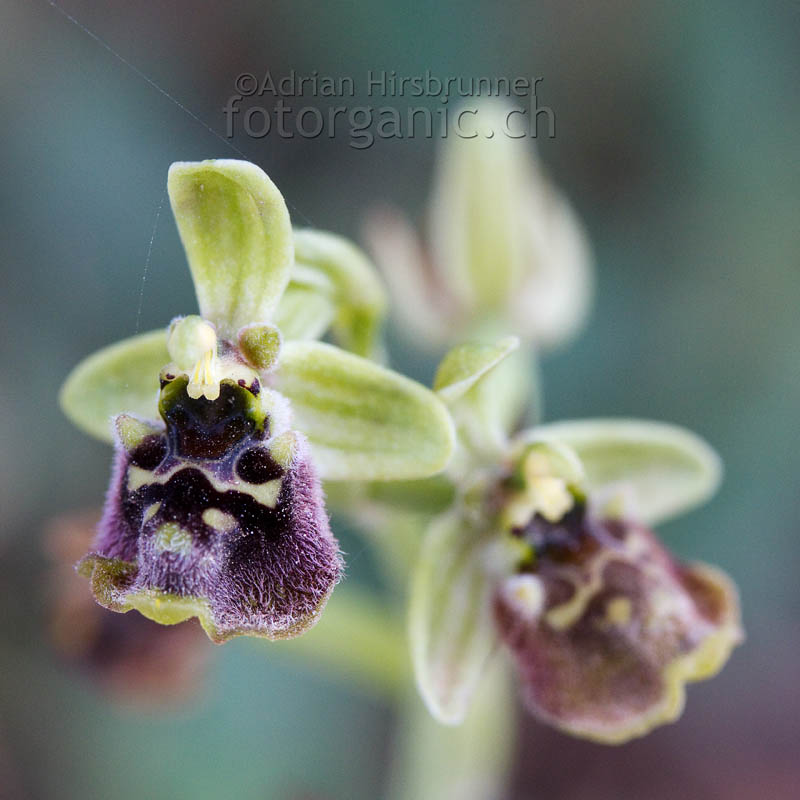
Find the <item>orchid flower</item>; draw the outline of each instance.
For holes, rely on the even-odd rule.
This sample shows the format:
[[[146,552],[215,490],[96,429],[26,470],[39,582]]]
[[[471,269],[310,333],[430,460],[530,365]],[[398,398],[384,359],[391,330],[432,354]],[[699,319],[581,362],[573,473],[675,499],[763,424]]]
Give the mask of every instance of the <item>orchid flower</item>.
[[[624,742],[680,715],[684,702],[684,684],[714,676],[742,638],[736,589],[724,572],[704,564],[683,564],[669,554],[650,528],[705,501],[716,490],[721,474],[719,458],[703,440],[677,426],[638,420],[589,420],[538,425],[512,437],[504,425],[500,406],[485,389],[493,373],[518,344],[513,338],[491,345],[464,345],[450,352],[439,367],[435,387],[457,420],[460,457],[448,469],[457,493],[448,509],[431,520],[413,576],[410,604],[410,638],[417,685],[432,715],[442,723],[460,724],[489,661],[502,646],[515,661],[525,704],[534,715],[568,733],[608,743]]]
[[[221,160],[171,165],[168,181],[169,196],[193,278],[201,314],[174,319],[168,329],[141,334],[101,350],[75,367],[60,393],[63,410],[81,429],[115,444],[115,464],[105,507],[92,550],[79,564],[99,603],[114,611],[136,610],[159,623],[174,624],[195,616],[215,643],[243,634],[279,639],[298,635],[315,623],[341,574],[342,561],[325,510],[320,480],[411,479],[436,474],[448,463],[453,446],[453,425],[444,405],[429,389],[355,354],[313,339],[330,327],[334,337],[360,354],[375,355],[383,292],[361,252],[341,238],[315,231],[293,232],[284,198],[263,171],[248,162]]]

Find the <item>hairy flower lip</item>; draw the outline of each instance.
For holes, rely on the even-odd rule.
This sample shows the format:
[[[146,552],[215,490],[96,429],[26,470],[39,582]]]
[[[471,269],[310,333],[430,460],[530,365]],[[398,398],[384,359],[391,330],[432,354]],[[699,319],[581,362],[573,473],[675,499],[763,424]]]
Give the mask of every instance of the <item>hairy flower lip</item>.
[[[321,595],[315,608],[302,617],[280,626],[268,627],[255,622],[224,626],[219,624],[217,617],[206,599],[196,596],[178,596],[155,589],[129,590],[138,569],[137,564],[104,557],[91,551],[77,565],[78,573],[89,579],[93,594],[98,603],[108,610],[124,614],[134,610],[148,619],[163,625],[176,625],[195,617],[211,641],[219,645],[239,636],[251,636],[277,641],[293,638],[301,635],[316,624],[323,611],[338,580],[331,582],[326,592]]]
[[[622,743],[678,718],[683,708],[686,683],[709,678],[721,669],[733,648],[742,641],[737,594],[732,582],[720,571],[702,564],[681,565],[673,559],[650,531],[632,522],[590,520],[586,536],[593,546],[578,553],[559,552],[554,560],[545,553],[518,573],[534,577],[541,585],[544,595],[538,613],[530,614],[526,605],[500,587],[494,594],[493,611],[500,635],[513,654],[522,680],[524,701],[533,714],[566,733],[608,744]]]
[[[78,567],[90,580],[97,601],[111,610],[125,612],[133,609],[158,622],[171,625],[196,616],[211,639],[218,644],[242,633],[276,639],[299,635],[316,621],[341,573],[341,557],[325,513],[321,489],[305,439],[296,432],[272,428],[262,393],[223,379],[217,399],[193,398],[187,394],[188,377],[179,375],[164,385],[159,406],[165,425],[156,425],[120,416],[115,470],[93,552]]]

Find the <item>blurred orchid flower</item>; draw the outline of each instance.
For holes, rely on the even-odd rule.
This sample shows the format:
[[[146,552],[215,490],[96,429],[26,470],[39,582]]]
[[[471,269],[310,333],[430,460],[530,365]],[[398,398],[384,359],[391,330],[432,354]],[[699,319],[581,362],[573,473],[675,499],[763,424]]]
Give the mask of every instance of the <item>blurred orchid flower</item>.
[[[464,345],[449,353],[440,366],[435,385],[457,420],[460,457],[453,460],[458,492],[450,508],[431,521],[411,583],[410,636],[417,685],[431,713],[443,723],[460,723],[493,652],[503,643],[516,662],[526,706],[539,718],[571,734],[608,743],[623,742],[681,714],[685,683],[710,677],[720,669],[742,636],[735,585],[720,571],[704,564],[682,564],[668,553],[649,528],[706,500],[718,486],[721,471],[717,455],[698,437],[673,425],[631,420],[591,420],[540,425],[510,438],[506,427],[504,446],[497,447],[503,424],[481,386],[515,346],[512,339],[494,345]],[[499,454],[493,462],[486,459],[489,445]]]
[[[428,240],[423,246],[409,222],[395,210],[375,214],[367,221],[366,238],[388,283],[400,323],[423,343],[433,347],[458,342],[473,335],[477,327],[500,323],[520,336],[523,341],[544,348],[560,344],[577,332],[586,317],[592,294],[591,256],[583,229],[568,202],[548,181],[525,140],[512,134],[511,109],[497,102],[488,102],[477,108],[475,138],[451,137],[445,139],[438,163],[428,214]]]
[[[115,442],[115,469],[93,550],[80,564],[99,603],[115,611],[137,610],[157,622],[173,624],[195,616],[216,643],[241,634],[280,638],[298,635],[316,622],[341,572],[341,560],[324,507],[320,480],[407,479],[429,476],[445,467],[453,447],[452,423],[444,404],[429,390],[358,355],[312,340],[330,325],[334,335],[365,355],[375,351],[383,309],[383,293],[363,255],[342,239],[316,231],[293,232],[283,196],[261,169],[245,161],[222,160],[172,164],[168,182],[170,200],[195,284],[201,315],[175,319],[167,330],[138,335],[98,352],[74,368],[61,392],[65,414],[89,433]]]
[[[101,515],[99,510],[62,514],[48,522],[45,541],[46,551],[52,563],[48,578],[50,615],[49,624],[50,639],[57,653],[68,663],[77,667],[121,705],[151,708],[171,707],[191,700],[202,688],[210,652],[207,638],[197,624],[163,627],[140,615],[107,614],[86,590],[85,581],[76,573],[74,566],[91,545]]]

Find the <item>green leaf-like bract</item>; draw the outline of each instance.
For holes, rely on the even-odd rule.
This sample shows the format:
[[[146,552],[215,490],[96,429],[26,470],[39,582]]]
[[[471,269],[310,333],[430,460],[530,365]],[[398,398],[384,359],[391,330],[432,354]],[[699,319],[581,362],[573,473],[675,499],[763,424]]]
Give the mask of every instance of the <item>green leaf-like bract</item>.
[[[435,377],[434,388],[450,409],[456,422],[461,439],[472,449],[483,456],[497,455],[505,448],[510,432],[519,421],[519,417],[526,402],[537,395],[530,366],[534,361],[534,355],[527,350],[519,351],[519,338],[511,336],[492,344],[468,343],[452,348],[441,361]]]
[[[434,382],[434,388],[446,402],[452,402],[461,397],[484,375],[503,360],[519,346],[519,338],[509,337],[494,344],[468,343],[452,348],[442,360],[437,370]]]

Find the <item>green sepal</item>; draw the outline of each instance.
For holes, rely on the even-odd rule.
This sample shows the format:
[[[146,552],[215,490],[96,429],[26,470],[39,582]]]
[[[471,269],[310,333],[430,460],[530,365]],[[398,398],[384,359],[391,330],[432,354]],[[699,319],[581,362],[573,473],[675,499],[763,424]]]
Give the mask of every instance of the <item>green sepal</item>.
[[[211,160],[200,162],[177,162],[171,165],[168,178],[168,190],[172,208],[191,271],[202,317],[212,322],[224,338],[233,339],[240,327],[251,323],[269,321],[288,283],[293,259],[293,239],[289,213],[281,193],[262,170],[249,162],[233,160]]]
[[[447,410],[435,394],[413,381],[360,357],[323,343],[290,341],[284,344],[279,368],[275,373],[275,388],[290,399],[294,415],[294,426],[308,437],[321,477],[331,480],[393,480],[423,478],[441,471],[450,459],[454,445],[453,425]]]
[[[59,400],[63,411],[74,424],[89,434],[107,442],[113,442],[111,418],[123,412],[137,415],[146,419],[158,419],[159,370],[170,360],[165,329],[158,329],[126,339],[104,348],[81,361],[72,371],[61,388]]]
[[[434,389],[445,402],[452,403],[459,399],[489,371],[519,347],[519,338],[512,336],[501,340],[495,344],[471,343],[462,344],[450,350],[439,364],[434,381]]]
[[[496,584],[496,572],[511,565],[519,554],[512,548],[505,548],[506,540],[478,527],[459,513],[454,511],[437,519],[426,534],[412,578],[409,612],[409,634],[413,666],[418,689],[432,715],[444,724],[458,724],[464,719],[472,697],[498,641],[491,612],[491,597]]]
[[[313,229],[298,229],[294,233],[296,263],[292,275],[292,285],[316,289],[328,295],[333,307],[332,333],[337,343],[345,349],[365,357],[374,357],[379,351],[381,326],[386,312],[387,302],[384,288],[373,265],[362,251],[345,238],[326,232]]]
[[[438,161],[430,214],[430,224],[434,263],[441,271],[448,287],[474,315],[503,309],[508,298],[524,276],[529,238],[526,228],[532,225],[525,212],[530,208],[529,196],[532,173],[528,144],[513,137],[489,134],[503,129],[508,111],[501,103],[484,103],[470,118],[476,132],[476,137],[450,137],[444,140]]]
[[[527,349],[519,350],[519,338],[508,337],[491,344],[467,343],[451,350],[441,362],[436,374],[434,385],[438,395],[447,403],[457,424],[461,440],[482,458],[495,456],[505,448],[510,433],[518,422],[524,407],[532,396],[536,400],[531,404],[538,408],[537,390],[534,385],[536,374],[533,354]]]
[[[529,436],[552,438],[569,446],[575,451],[583,464],[589,493],[605,492],[615,487],[628,494],[632,511],[643,523],[656,524],[686,511],[704,502],[715,492],[721,480],[722,468],[720,458],[704,440],[684,428],[664,423],[625,419],[598,419],[594,420],[568,421],[540,426],[529,432]]]

